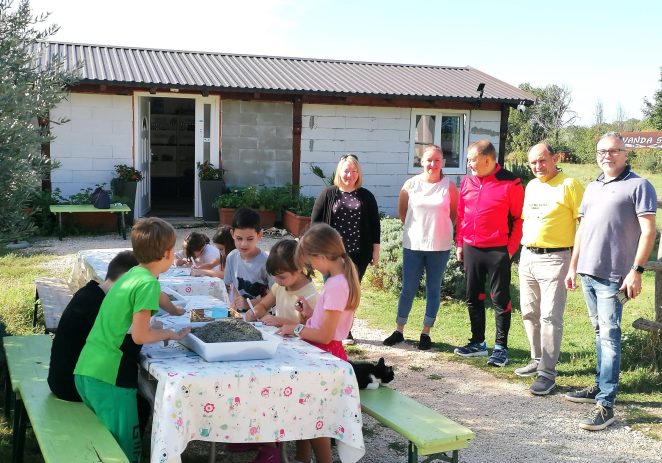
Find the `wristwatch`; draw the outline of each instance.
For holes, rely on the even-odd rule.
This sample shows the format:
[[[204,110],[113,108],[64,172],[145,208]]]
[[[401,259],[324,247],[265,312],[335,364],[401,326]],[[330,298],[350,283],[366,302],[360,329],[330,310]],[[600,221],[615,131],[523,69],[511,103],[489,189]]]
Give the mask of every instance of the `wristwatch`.
[[[294,328],[293,333],[294,335],[298,337],[300,336],[300,334],[305,327],[305,325],[303,324],[299,324]]]
[[[635,264],[633,264],[631,268],[631,270],[633,270],[637,272],[638,273],[643,274],[645,270],[646,269],[642,266]]]

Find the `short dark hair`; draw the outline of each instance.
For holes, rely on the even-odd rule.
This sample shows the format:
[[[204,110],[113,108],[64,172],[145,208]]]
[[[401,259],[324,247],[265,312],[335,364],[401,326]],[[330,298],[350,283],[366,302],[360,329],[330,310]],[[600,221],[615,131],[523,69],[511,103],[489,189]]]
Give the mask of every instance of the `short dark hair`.
[[[233,218],[232,225],[232,229],[254,229],[258,234],[261,230],[260,216],[255,210],[248,208],[240,208],[235,211]]]
[[[277,275],[281,273],[288,272],[294,273],[299,270],[294,259],[298,242],[292,239],[284,239],[277,242],[270,250],[265,266],[267,273],[271,275]]]
[[[172,225],[162,219],[154,217],[139,219],[133,226],[131,232],[131,240],[134,254],[139,263],[144,264],[161,260],[164,256],[165,252],[171,249],[175,246],[176,238],[176,233]]]
[[[126,250],[118,253],[110,262],[107,269],[106,280],[115,281],[132,268],[138,265],[139,263],[132,250]]]
[[[496,150],[494,146],[490,141],[486,140],[479,140],[469,145],[468,150],[474,149],[478,155],[483,156],[489,156],[495,160],[497,159],[497,154]]]
[[[198,232],[191,232],[185,240],[185,248],[186,256],[189,260],[194,257],[193,253],[202,250],[206,245],[210,243],[209,237],[202,233]]]

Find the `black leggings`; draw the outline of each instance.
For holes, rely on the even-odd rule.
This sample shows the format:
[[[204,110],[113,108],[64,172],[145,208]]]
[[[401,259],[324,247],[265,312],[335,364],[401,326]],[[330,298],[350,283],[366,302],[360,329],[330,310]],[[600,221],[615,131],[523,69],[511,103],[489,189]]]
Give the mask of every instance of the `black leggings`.
[[[485,289],[486,277],[489,281],[491,290],[490,295],[494,306],[496,328],[495,343],[506,349],[511,320],[510,282],[511,274],[511,264],[509,255],[506,247],[478,248],[464,243],[463,248],[463,257],[466,276],[466,298],[470,319],[472,336],[470,342],[475,343],[482,343],[485,339]]]
[[[352,261],[355,265],[358,275],[360,283],[367,269],[368,264],[367,262],[365,263],[361,262],[361,257],[359,253],[349,253],[349,256]]]

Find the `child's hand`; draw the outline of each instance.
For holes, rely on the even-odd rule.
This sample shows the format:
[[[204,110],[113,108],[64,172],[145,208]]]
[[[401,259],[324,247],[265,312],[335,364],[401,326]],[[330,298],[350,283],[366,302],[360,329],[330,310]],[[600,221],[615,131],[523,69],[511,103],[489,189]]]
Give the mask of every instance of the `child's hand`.
[[[297,325],[295,324],[283,324],[277,332],[277,334],[284,336],[293,336],[294,334],[294,330]]]
[[[278,318],[272,315],[268,314],[261,318],[262,323],[267,326],[281,326],[282,324],[278,319]]]
[[[297,301],[295,304],[296,310],[299,311],[306,320],[310,318],[313,314],[313,310],[307,300],[303,296],[298,296]]]
[[[249,308],[247,303],[245,299],[236,291],[235,292],[233,299],[233,307],[237,310],[241,311],[245,311]]]
[[[258,318],[256,314],[251,310],[248,310],[245,314],[245,320],[249,322],[253,322],[258,320]]]
[[[169,341],[171,340],[175,341],[179,340],[183,338],[188,334],[189,334],[191,330],[191,326],[183,328],[177,332],[170,330],[170,334],[168,339],[164,340],[164,346],[167,346]]]
[[[186,311],[184,307],[180,305],[175,305],[174,308],[173,312],[172,310],[172,315],[181,316],[179,315],[183,315],[187,312]]]
[[[191,270],[191,276],[202,276],[202,274],[201,270],[194,266]]]

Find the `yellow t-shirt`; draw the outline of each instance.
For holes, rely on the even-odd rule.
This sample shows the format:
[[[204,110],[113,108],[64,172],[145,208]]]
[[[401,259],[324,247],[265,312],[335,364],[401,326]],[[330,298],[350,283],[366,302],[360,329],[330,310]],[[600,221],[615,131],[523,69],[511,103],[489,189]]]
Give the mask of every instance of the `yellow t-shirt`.
[[[584,191],[582,184],[575,179],[567,177],[563,172],[559,173],[547,182],[543,182],[536,178],[530,181],[526,188],[522,215],[523,221],[523,232],[522,245],[531,247],[552,248],[573,247],[579,210]]]
[[[303,287],[291,292],[286,290],[286,288],[276,283],[272,285],[271,290],[275,297],[276,301],[273,311],[275,316],[289,319],[296,323],[300,322],[299,313],[296,309],[295,304],[299,296],[306,298],[311,307],[315,307],[318,294],[316,287],[311,281]]]

